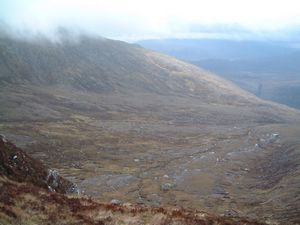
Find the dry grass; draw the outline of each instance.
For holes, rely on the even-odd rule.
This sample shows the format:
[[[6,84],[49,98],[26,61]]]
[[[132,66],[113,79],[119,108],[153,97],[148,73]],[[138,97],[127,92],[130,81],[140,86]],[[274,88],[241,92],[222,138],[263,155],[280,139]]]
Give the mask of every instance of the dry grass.
[[[46,191],[27,183],[19,183],[10,180],[4,177],[0,177],[1,188],[0,192],[6,194],[0,198],[0,223],[19,224],[25,225],[38,224],[67,224],[71,225],[80,224],[94,225],[113,224],[134,224],[138,225],[147,224],[155,224],[159,225],[170,224],[193,225],[191,224],[206,225],[263,225],[263,223],[253,221],[249,221],[241,218],[231,218],[219,217],[203,212],[192,210],[188,210],[181,208],[174,208],[150,207],[126,204],[124,205],[118,205],[101,203],[98,199],[68,197],[57,193],[50,193]],[[9,199],[14,199],[12,203]]]

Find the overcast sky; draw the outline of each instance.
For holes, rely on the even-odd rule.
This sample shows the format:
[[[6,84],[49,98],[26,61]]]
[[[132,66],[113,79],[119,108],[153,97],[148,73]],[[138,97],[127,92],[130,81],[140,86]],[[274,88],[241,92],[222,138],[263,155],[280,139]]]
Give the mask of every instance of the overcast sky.
[[[0,0],[0,13],[2,22],[20,31],[31,32],[37,32],[51,34],[60,26],[97,34],[102,36],[116,39],[129,40],[156,38],[184,38],[207,37],[236,37],[247,38],[274,37],[282,39],[292,36],[299,37],[300,17],[300,0],[294,0],[174,0],[62,0]]]

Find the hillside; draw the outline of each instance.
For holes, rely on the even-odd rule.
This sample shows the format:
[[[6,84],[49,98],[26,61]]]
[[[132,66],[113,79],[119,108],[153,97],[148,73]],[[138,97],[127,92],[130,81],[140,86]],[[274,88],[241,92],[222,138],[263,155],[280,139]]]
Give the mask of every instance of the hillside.
[[[94,39],[86,37],[81,37],[77,40],[69,41],[65,40],[60,43],[55,43],[45,40],[37,40],[34,42],[28,42],[6,39],[1,39],[1,69],[2,67],[1,80],[1,84],[22,84],[25,82],[36,85],[66,85],[81,90],[86,90],[93,91],[97,93],[151,93],[169,95],[195,94],[197,96],[212,94],[213,101],[217,101],[216,96],[235,94],[237,96],[243,92],[223,80],[213,75],[175,59],[153,52],[148,51],[138,46],[105,39]]]
[[[47,119],[54,120],[62,118],[69,109],[83,111],[109,111],[109,108],[98,104],[89,97],[85,99],[87,95],[100,95],[109,98],[115,97],[123,101],[123,96],[141,97],[148,98],[150,104],[157,104],[156,97],[169,103],[169,98],[179,98],[183,99],[188,98],[193,105],[207,108],[213,104],[233,107],[255,105],[255,110],[250,109],[249,115],[243,116],[242,120],[253,119],[259,120],[261,113],[268,114],[273,111],[271,107],[277,110],[276,114],[267,116],[269,119],[277,121],[288,118],[288,114],[293,112],[289,109],[264,102],[224,80],[210,73],[199,68],[164,55],[146,50],[138,46],[105,39],[83,37],[71,41],[65,40],[54,43],[42,38],[32,41],[22,41],[3,37],[0,42],[1,64],[1,96],[0,101],[3,105],[0,110],[1,119],[5,121],[23,120],[32,120]],[[131,101],[126,98],[131,104],[142,105],[136,101]],[[20,102],[22,107],[16,107]],[[221,117],[226,115],[221,111]],[[240,114],[235,115],[235,121]],[[158,105],[165,103],[161,101]],[[281,113],[286,115],[280,117]],[[172,105],[177,107],[177,103]]]
[[[42,37],[26,41],[2,36],[0,43],[0,133],[24,149],[28,155],[43,162],[47,166],[56,170],[64,177],[76,184],[84,194],[99,198],[106,203],[115,199],[133,204],[160,207],[185,207],[220,215],[234,215],[281,224],[298,224],[299,202],[297,198],[299,166],[297,162],[300,158],[298,137],[300,133],[299,129],[300,115],[298,111],[285,106],[262,100],[215,75],[197,67],[168,56],[147,50],[139,46],[113,40],[83,36],[71,40],[65,39],[58,42],[52,42]]]
[[[287,41],[278,42],[269,40],[267,41],[228,40],[208,39],[167,39],[165,40],[145,40],[138,43],[147,48],[171,55],[218,74],[224,78],[229,80],[246,90],[264,99],[273,101],[290,106],[295,108],[300,109],[300,102],[296,97],[300,89],[299,82],[299,78],[300,70],[299,66],[300,61],[299,52],[299,48],[295,47],[295,43]]]

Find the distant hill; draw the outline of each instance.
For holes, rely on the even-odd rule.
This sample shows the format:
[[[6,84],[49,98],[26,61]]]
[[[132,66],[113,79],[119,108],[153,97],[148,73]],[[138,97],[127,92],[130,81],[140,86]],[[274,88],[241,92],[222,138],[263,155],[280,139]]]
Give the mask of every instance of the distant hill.
[[[292,43],[265,41],[247,41],[219,40],[203,39],[195,40],[185,39],[181,40],[177,39],[165,40],[147,40],[139,42],[142,46],[174,56],[178,58],[192,63],[222,76],[223,77],[232,81],[244,89],[262,98],[274,101],[300,109],[300,102],[295,99],[299,89],[300,69],[298,65],[300,64],[299,50],[293,47]]]
[[[149,49],[162,52],[176,57],[182,60],[189,61],[195,61],[208,59],[231,60],[236,60],[259,59],[268,57],[276,55],[276,56],[289,54],[291,50],[289,46],[283,43],[279,42],[270,42],[254,41],[240,40],[242,41],[234,40],[210,39],[158,39],[156,40],[142,40],[137,43]]]

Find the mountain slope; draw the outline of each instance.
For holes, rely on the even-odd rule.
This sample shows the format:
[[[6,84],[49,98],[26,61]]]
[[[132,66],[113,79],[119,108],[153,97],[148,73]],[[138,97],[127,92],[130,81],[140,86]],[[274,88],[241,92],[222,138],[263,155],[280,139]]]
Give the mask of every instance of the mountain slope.
[[[88,195],[100,197],[104,201],[115,199],[126,202],[157,206],[175,206],[190,207],[224,215],[233,214],[273,222],[296,224],[299,203],[295,199],[299,182],[292,179],[300,171],[297,162],[300,158],[298,141],[300,116],[298,111],[281,105],[261,100],[213,74],[194,66],[170,57],[144,49],[136,45],[100,38],[82,37],[75,40],[64,40],[54,43],[42,38],[25,41],[9,38],[0,38],[0,132],[19,146],[23,147],[27,154],[41,161],[78,185],[81,190]],[[287,162],[293,162],[287,171],[285,166]],[[289,146],[289,152],[285,151],[285,146]]]
[[[228,82],[203,70],[170,57],[146,50],[138,46],[105,39],[94,39],[86,37],[82,37],[76,41],[62,41],[62,43],[54,43],[43,39],[30,42],[4,38],[0,42],[1,84],[2,93],[0,101],[4,103],[5,107],[1,107],[0,113],[2,119],[7,120],[13,116],[12,120],[29,117],[33,119],[29,114],[36,114],[36,120],[40,117],[54,119],[62,117],[60,110],[56,110],[53,106],[49,108],[48,105],[61,105],[70,104],[75,108],[86,107],[95,107],[81,101],[76,103],[69,98],[60,98],[54,92],[61,90],[67,93],[81,91],[80,96],[87,93],[109,95],[117,95],[121,98],[125,95],[136,96],[141,95],[157,95],[167,99],[176,97],[192,99],[196,105],[203,104],[216,104],[238,106],[254,104],[258,110],[267,113],[274,110],[263,109],[265,106],[276,109],[276,115],[291,113],[291,110],[264,102],[245,92]],[[20,102],[25,103],[25,109],[16,110],[12,115],[11,112]],[[45,102],[39,102],[39,98],[44,100],[45,96]],[[280,116],[274,120],[281,120]],[[29,102],[24,100],[30,98]]]
[[[222,95],[243,95],[252,98],[239,89],[224,80],[190,65],[170,57],[165,56],[157,53],[148,51],[138,46],[105,39],[94,39],[83,37],[76,41],[57,43],[52,43],[46,40],[42,40],[34,42],[27,42],[3,39],[1,41],[1,83],[6,84],[17,84],[28,83],[36,85],[64,85],[73,87],[82,90],[87,90],[99,93],[153,93],[167,95],[184,95],[191,94],[202,97],[203,102],[207,99],[203,95],[211,94],[211,101],[218,102],[217,96],[222,99]]]
[[[300,62],[299,53],[299,49],[294,46],[294,44],[288,41],[284,42],[270,41],[224,40],[210,39],[168,39],[164,40],[145,40],[138,43],[147,48],[171,55],[213,72],[233,82],[242,88],[264,99],[273,101],[293,107],[300,110],[300,103],[296,97],[299,92],[299,76],[300,70],[298,66]]]

